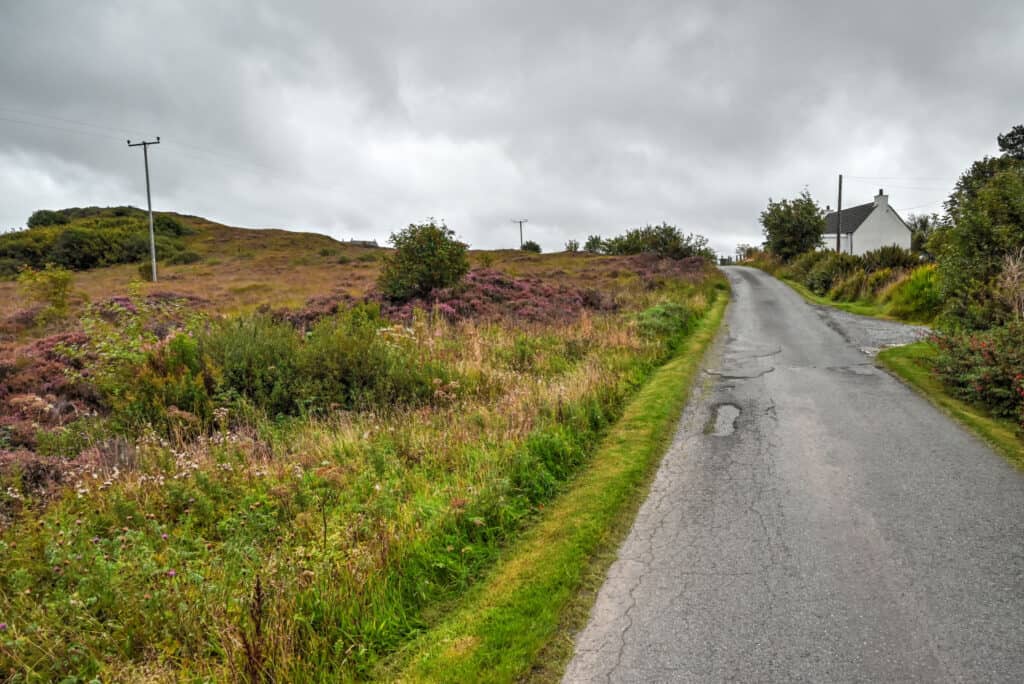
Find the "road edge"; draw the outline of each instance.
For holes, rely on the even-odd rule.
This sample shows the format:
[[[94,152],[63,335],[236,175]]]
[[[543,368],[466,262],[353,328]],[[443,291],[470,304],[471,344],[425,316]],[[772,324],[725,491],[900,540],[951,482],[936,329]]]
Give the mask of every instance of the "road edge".
[[[601,584],[644,499],[690,397],[707,351],[718,335],[732,293],[729,289],[718,292],[715,302],[673,360],[662,366],[640,390],[602,444],[589,466],[549,508],[541,520],[517,541],[485,580],[472,590],[456,613],[403,648],[385,674],[396,681],[558,681],[572,656],[575,634],[585,625]]]
[[[891,375],[913,390],[984,442],[1017,468],[1024,469],[1024,443],[1017,435],[1017,429],[1011,421],[993,417],[950,394],[937,378],[932,377],[926,364],[929,357],[927,340],[911,344],[883,349],[876,357],[878,364]]]

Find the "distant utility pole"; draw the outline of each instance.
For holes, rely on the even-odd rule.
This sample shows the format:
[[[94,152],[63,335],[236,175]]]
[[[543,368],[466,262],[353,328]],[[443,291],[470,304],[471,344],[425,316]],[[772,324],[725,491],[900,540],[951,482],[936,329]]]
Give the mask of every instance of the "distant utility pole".
[[[523,224],[529,221],[526,219],[514,219],[510,221],[519,224],[520,242],[520,249],[523,245]]]
[[[838,179],[838,191],[837,216],[836,252],[841,253],[841,243],[840,243],[842,224],[842,188],[843,178],[842,174],[839,174]]]
[[[127,143],[129,147],[135,147],[142,146],[144,151],[144,157],[148,211],[149,219],[149,231],[152,273],[152,281],[157,283],[157,268],[155,242],[154,225],[151,200],[150,183],[148,167],[148,146],[152,145],[156,145],[160,143],[160,138],[158,135],[155,141],[145,141],[133,143],[128,139]]]

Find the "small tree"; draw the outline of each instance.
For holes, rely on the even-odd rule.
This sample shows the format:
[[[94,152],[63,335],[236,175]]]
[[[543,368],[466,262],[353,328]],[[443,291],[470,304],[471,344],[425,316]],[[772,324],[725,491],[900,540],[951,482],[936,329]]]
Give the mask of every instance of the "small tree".
[[[599,254],[604,252],[604,242],[599,235],[590,235],[587,239],[584,245],[584,251],[595,254]]]
[[[566,252],[575,253],[579,252],[580,248],[580,244],[576,239],[571,239],[566,242],[565,248]]]
[[[427,296],[433,289],[446,287],[456,284],[469,270],[466,244],[455,239],[454,232],[443,224],[437,225],[432,221],[424,224],[411,224],[405,229],[391,235],[389,240],[395,250],[384,258],[378,285],[385,296],[398,301],[403,301],[419,296]]]
[[[71,271],[49,264],[43,269],[35,269],[28,267],[21,269],[17,278],[19,296],[28,300],[45,306],[39,317],[44,322],[63,319],[67,315],[73,275]]]
[[[521,249],[523,251],[535,253],[540,254],[542,250],[541,246],[536,242],[531,240],[527,240],[522,244]]]
[[[816,248],[820,246],[825,226],[824,213],[820,207],[811,197],[808,191],[804,190],[797,199],[775,202],[769,199],[768,207],[761,213],[760,219],[766,239],[765,244],[766,249],[785,261],[790,260],[800,254]]]

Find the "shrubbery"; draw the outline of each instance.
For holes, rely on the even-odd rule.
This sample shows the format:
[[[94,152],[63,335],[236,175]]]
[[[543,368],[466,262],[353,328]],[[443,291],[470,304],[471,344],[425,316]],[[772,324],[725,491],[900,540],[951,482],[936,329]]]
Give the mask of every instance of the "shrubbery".
[[[660,256],[679,260],[691,257],[699,257],[714,261],[715,255],[708,245],[708,240],[704,236],[693,234],[685,235],[677,228],[666,223],[660,225],[631,229],[622,235],[605,240],[596,239],[599,244],[592,244],[596,236],[588,238],[586,250],[612,255],[628,255],[646,253],[654,253]]]
[[[521,245],[521,250],[524,251],[538,254],[542,253],[542,249],[539,243],[531,240],[527,240]]]
[[[986,331],[976,332],[956,332],[938,336],[936,340],[940,352],[936,364],[936,371],[943,382],[961,398],[987,406],[997,416],[1014,419],[1024,427],[1024,344],[1024,321],[1018,319]]]
[[[43,269],[23,268],[17,278],[19,295],[31,302],[45,306],[38,316],[43,322],[64,318],[68,312],[72,281],[72,273],[66,269],[49,264]]]
[[[0,235],[0,277],[14,275],[19,267],[26,266],[38,269],[48,264],[75,270],[83,270],[117,264],[136,262],[147,258],[149,253],[148,217],[145,212],[131,208],[102,209],[92,207],[81,209],[76,208],[57,211],[39,210],[29,218],[28,229]],[[154,219],[158,258],[171,259],[186,251],[180,238],[190,232],[181,222],[168,215],[157,215]]]
[[[843,253],[827,252],[827,256],[815,262],[814,266],[809,271],[805,281],[806,286],[815,293],[821,295],[827,294],[840,279],[848,275],[862,266],[858,256]]]
[[[378,283],[382,292],[392,300],[401,301],[428,296],[432,290],[451,286],[459,282],[469,269],[466,245],[455,239],[454,232],[443,225],[431,223],[411,225],[399,232],[391,235],[390,241],[395,250],[385,257]]]

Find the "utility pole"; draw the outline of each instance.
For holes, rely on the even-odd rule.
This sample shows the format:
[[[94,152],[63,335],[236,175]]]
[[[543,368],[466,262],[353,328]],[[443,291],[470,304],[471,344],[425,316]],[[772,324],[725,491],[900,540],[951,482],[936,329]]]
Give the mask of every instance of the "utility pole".
[[[519,224],[520,242],[520,247],[522,250],[523,242],[523,224],[529,221],[526,219],[514,219],[510,221]]]
[[[836,252],[841,253],[841,245],[840,241],[841,237],[842,221],[842,186],[843,178],[842,174],[839,174],[838,179],[838,191],[837,216]]]
[[[149,231],[152,273],[152,281],[157,283],[157,268],[155,242],[154,225],[151,198],[149,173],[148,168],[148,146],[152,145],[156,145],[160,143],[160,138],[158,135],[155,141],[145,141],[133,143],[128,139],[127,143],[129,147],[134,147],[143,146],[144,157],[146,184],[149,225]]]

